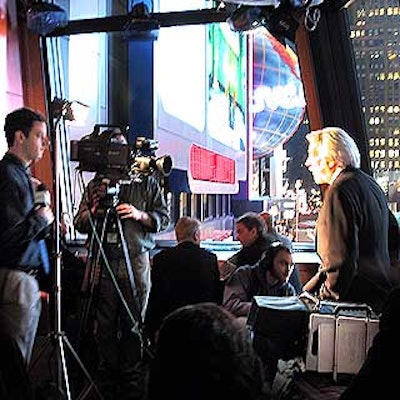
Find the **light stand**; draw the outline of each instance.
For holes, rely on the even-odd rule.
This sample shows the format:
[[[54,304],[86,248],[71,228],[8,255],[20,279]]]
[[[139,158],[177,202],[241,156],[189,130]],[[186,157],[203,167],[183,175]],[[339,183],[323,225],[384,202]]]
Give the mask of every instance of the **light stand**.
[[[47,341],[39,352],[35,361],[31,365],[30,369],[34,366],[49,344],[53,344],[56,348],[57,386],[61,393],[65,384],[67,400],[72,400],[71,392],[65,353],[65,346],[69,349],[78,364],[89,381],[89,385],[83,391],[78,399],[84,399],[92,388],[97,392],[98,398],[102,400],[103,398],[85,366],[82,362],[62,329],[61,316],[61,292],[62,288],[61,283],[62,258],[61,247],[61,230],[60,221],[61,211],[60,188],[59,149],[59,145],[60,123],[62,119],[67,120],[74,120],[73,112],[71,108],[71,102],[55,98],[51,105],[51,115],[54,119],[54,124],[52,128],[53,140],[53,161],[54,183],[55,227],[54,233],[55,243],[55,271],[54,294],[55,301],[54,318],[54,331],[49,333]]]

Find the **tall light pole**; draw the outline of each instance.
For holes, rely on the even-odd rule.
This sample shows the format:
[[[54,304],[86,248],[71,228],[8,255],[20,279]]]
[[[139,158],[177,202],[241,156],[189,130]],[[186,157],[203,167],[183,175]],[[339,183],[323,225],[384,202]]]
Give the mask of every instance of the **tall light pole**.
[[[298,179],[297,179],[295,183],[296,206],[295,209],[295,233],[297,243],[299,240],[299,223],[300,209],[299,205],[300,205],[299,199],[299,195],[301,187],[302,187],[302,180]]]

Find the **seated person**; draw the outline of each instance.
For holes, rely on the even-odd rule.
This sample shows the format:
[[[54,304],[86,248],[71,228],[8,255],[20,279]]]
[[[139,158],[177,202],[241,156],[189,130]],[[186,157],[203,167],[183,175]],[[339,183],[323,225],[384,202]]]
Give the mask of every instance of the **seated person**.
[[[255,400],[268,399],[264,390],[264,379],[261,361],[255,352],[249,339],[248,332],[237,324],[235,318],[227,311],[214,303],[200,303],[179,308],[167,316],[164,320],[159,331],[155,358],[151,363],[149,376],[148,395],[149,400],[163,400],[169,398],[176,400],[185,400],[189,399],[198,400],[220,399],[239,400]]]
[[[272,236],[267,234],[266,230],[266,226],[259,214],[252,212],[248,212],[239,217],[236,222],[236,236],[242,245],[240,250],[227,260],[224,276],[225,281],[235,269],[244,265],[254,265],[260,260],[263,254],[273,242],[280,241],[278,237],[277,241]],[[290,281],[298,294],[303,291],[298,270],[295,267],[290,277]],[[292,249],[291,244],[286,246],[291,251]]]
[[[222,288],[216,255],[200,247],[200,237],[201,221],[185,216],[179,219],[175,226],[175,234],[178,242],[176,246],[165,249],[154,256],[151,274],[152,285],[145,320],[145,328],[150,340],[154,341],[154,336],[160,325],[163,318],[172,311],[181,306],[203,302],[213,302],[221,304],[222,298]]]
[[[248,265],[240,267],[234,272],[225,284],[223,302],[223,306],[243,322],[247,320],[252,303],[253,296],[292,296],[296,295],[295,289],[289,281],[290,274],[293,270],[292,257],[290,249],[279,242],[274,242],[265,253],[262,259],[256,264],[252,266]],[[267,380],[271,385],[276,373],[278,361],[281,353],[280,346],[261,336],[255,335],[253,341],[254,347],[264,363],[266,382]]]
[[[223,300],[223,306],[237,317],[247,317],[250,309],[253,296],[289,296],[296,295],[295,287],[289,281],[290,276],[294,268],[290,249],[279,242],[274,242],[265,252],[262,259],[257,263],[253,265],[245,265],[238,268],[230,277],[225,284]]]
[[[232,266],[232,271],[238,267],[245,265],[253,265],[259,261],[263,253],[268,247],[270,243],[265,236],[265,231],[264,222],[257,213],[251,212],[247,212],[238,218],[235,223],[236,239],[241,243],[242,248],[226,261]]]

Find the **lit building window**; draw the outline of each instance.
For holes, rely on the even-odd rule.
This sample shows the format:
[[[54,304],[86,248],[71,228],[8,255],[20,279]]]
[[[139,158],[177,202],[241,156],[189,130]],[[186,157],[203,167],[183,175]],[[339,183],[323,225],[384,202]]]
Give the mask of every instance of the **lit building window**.
[[[369,156],[371,159],[374,158],[374,150],[370,149],[369,152]]]

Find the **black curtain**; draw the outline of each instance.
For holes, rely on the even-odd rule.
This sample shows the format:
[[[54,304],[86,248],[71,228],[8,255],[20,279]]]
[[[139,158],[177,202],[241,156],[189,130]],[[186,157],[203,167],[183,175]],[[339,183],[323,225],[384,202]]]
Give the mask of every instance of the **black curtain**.
[[[349,26],[345,9],[338,10],[326,10],[321,13],[321,18],[315,31],[310,33],[310,48],[315,69],[316,83],[324,127],[331,126],[337,126],[342,128],[352,135],[358,146],[361,154],[361,167],[366,173],[371,173],[370,163],[368,151],[368,140],[356,72],[354,55],[349,32]]]

